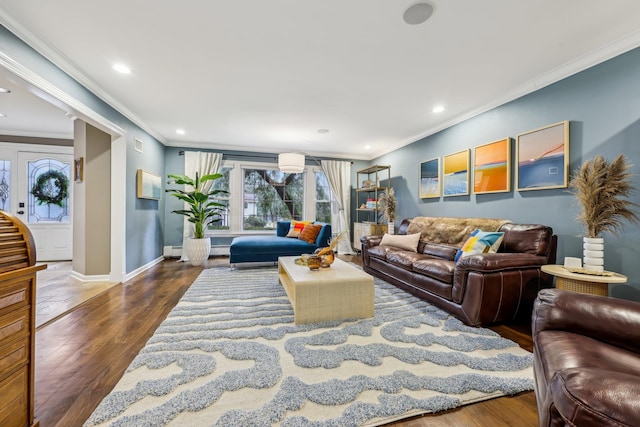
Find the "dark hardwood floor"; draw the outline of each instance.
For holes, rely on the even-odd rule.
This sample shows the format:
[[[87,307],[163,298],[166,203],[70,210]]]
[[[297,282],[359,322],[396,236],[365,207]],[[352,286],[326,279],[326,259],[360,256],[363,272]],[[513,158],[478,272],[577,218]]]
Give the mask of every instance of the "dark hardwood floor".
[[[130,363],[202,270],[174,260],[167,260],[127,282],[114,287],[78,307],[70,313],[37,331],[36,342],[35,414],[42,427],[68,427],[81,426],[100,402],[116,384]],[[537,413],[534,392],[526,392],[515,396],[503,397],[462,407],[454,410],[407,419],[388,425],[397,427],[444,426],[537,426]],[[531,339],[528,321],[520,325],[498,326],[492,328],[503,336],[513,340],[526,349],[531,350]],[[228,257],[210,258],[205,267],[228,266]],[[358,257],[353,257],[353,262],[359,262]],[[348,261],[352,257],[341,257]]]

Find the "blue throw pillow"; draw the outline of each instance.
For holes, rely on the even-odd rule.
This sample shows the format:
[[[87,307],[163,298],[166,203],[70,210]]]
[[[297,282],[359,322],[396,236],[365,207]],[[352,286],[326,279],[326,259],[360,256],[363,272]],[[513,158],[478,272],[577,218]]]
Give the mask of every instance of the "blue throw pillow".
[[[467,240],[458,251],[455,258],[456,262],[465,257],[470,255],[484,253],[496,253],[504,237],[504,232],[485,232],[477,229],[472,232]]]

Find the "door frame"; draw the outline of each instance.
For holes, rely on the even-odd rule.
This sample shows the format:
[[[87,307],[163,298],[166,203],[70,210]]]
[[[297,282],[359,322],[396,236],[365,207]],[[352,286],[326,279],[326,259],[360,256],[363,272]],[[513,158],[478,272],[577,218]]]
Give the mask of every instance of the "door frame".
[[[111,135],[111,243],[111,252],[109,281],[120,282],[126,280],[126,197],[121,196],[126,193],[126,178],[123,174],[116,171],[116,165],[126,164],[126,143],[127,135],[125,130],[37,74],[0,51],[0,65],[20,79],[20,83],[24,82],[25,89],[57,106],[69,115],[77,117]]]

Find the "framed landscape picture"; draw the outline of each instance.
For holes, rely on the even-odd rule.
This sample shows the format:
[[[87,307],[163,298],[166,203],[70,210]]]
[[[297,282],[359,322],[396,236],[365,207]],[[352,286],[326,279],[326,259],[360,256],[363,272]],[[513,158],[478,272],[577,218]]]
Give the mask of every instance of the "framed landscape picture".
[[[476,194],[507,192],[511,191],[511,150],[512,138],[506,138],[501,140],[478,146],[474,148],[473,190]]]
[[[517,190],[522,191],[561,188],[566,188],[568,184],[569,140],[569,121],[563,121],[518,135],[516,143],[516,157],[517,161],[516,176]]]
[[[461,151],[447,155],[443,157],[443,196],[450,196],[469,195],[469,172],[470,152],[469,148]]]
[[[436,158],[420,163],[420,172],[419,195],[420,198],[434,198],[440,196],[440,158]]]
[[[162,190],[162,186],[161,177],[138,168],[137,173],[137,198],[158,200],[161,198]]]

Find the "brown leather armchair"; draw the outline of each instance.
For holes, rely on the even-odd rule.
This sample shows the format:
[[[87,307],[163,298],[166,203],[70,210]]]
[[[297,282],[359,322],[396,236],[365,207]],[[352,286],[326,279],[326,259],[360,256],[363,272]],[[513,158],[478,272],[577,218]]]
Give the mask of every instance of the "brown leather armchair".
[[[534,349],[534,368],[535,386],[540,426],[640,426],[640,303],[613,298],[583,294],[555,289],[543,289],[539,293],[534,305],[532,320],[532,330]]]

